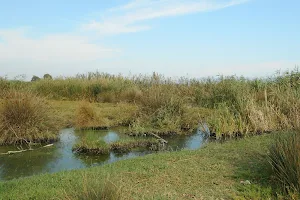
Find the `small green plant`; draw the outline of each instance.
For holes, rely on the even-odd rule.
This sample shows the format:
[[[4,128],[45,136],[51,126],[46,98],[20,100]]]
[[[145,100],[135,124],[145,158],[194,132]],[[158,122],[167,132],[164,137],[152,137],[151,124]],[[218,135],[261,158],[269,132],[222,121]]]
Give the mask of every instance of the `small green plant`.
[[[295,132],[284,135],[278,135],[274,143],[270,146],[269,150],[270,152],[269,159],[274,171],[274,175],[276,179],[281,186],[284,192],[291,194],[299,194],[300,190],[300,133]]]

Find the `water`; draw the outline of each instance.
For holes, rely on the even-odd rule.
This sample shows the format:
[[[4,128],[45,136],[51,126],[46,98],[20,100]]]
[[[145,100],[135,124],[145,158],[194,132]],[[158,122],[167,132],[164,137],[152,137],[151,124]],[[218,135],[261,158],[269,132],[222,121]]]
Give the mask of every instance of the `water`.
[[[75,132],[74,129],[63,129],[60,134],[60,140],[51,147],[40,148],[33,151],[29,151],[10,155],[0,155],[0,180],[9,180],[22,177],[30,176],[43,173],[52,173],[67,170],[83,168],[94,166],[97,166],[122,160],[153,153],[149,151],[134,151],[123,154],[117,154],[112,152],[107,155],[95,156],[77,155],[72,152],[72,148],[76,141],[84,137],[89,136],[101,139],[108,143],[118,141],[120,138],[129,137],[116,131],[108,130],[110,131],[87,131]],[[201,147],[206,140],[203,133],[198,129],[195,134],[188,136],[174,136],[165,138],[168,142],[168,150],[197,149]],[[0,147],[0,153],[2,153],[13,150],[19,150],[15,147],[5,146]]]

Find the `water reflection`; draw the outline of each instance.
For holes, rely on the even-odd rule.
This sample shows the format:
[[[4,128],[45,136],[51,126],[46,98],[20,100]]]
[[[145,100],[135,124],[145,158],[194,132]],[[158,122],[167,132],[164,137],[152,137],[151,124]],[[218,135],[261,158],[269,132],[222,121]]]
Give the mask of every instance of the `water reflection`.
[[[65,129],[60,132],[60,141],[51,147],[44,148],[40,148],[36,150],[10,155],[0,155],[0,180],[8,180],[21,177],[29,176],[42,173],[50,173],[67,170],[96,166],[122,160],[153,153],[148,151],[135,151],[124,154],[117,154],[112,152],[108,155],[94,156],[77,155],[72,152],[72,148],[78,139],[88,136],[103,140],[108,143],[117,141],[121,138],[129,136],[112,131],[74,131],[74,129]],[[175,136],[166,138],[169,150],[192,149],[198,149],[206,140],[203,134],[199,128],[196,133],[190,136]],[[9,147],[0,147],[0,151],[1,153],[17,149],[14,147]]]
[[[202,132],[201,128],[197,129],[195,133],[189,136],[180,135],[178,136],[174,136],[163,138],[166,139],[168,142],[168,150],[174,151],[178,150],[187,149],[192,150],[199,149],[202,145],[208,141],[208,137],[205,132]]]

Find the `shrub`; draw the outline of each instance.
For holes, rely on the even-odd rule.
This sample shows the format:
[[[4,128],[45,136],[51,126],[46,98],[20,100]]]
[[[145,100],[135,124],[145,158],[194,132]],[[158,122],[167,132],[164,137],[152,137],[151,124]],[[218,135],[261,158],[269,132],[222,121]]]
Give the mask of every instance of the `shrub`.
[[[293,193],[298,193],[299,195],[300,189],[300,134],[295,132],[284,135],[278,135],[274,143],[269,149],[270,153],[269,160],[273,168],[274,175],[284,191],[290,194]]]
[[[0,112],[0,144],[6,144],[27,143],[41,141],[46,141],[50,140],[55,139],[58,132],[54,118],[54,116],[51,112],[51,109],[45,99],[27,91],[21,91],[11,90],[5,93]]]

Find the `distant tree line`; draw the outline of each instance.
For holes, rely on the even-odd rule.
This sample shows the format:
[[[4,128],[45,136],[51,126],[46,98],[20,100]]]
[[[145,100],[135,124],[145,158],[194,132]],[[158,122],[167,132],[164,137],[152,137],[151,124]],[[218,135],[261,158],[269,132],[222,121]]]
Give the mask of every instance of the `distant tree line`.
[[[43,79],[52,80],[53,79],[51,75],[49,74],[44,74]],[[34,75],[31,80],[31,82],[37,81],[41,79],[41,78],[35,75]]]

